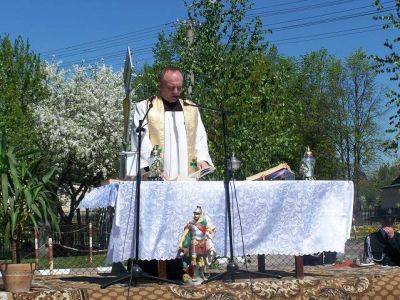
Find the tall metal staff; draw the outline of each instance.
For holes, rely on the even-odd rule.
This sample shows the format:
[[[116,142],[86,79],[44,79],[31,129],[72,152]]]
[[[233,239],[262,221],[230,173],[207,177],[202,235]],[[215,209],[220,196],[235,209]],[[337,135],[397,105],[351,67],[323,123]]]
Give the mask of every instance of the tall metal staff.
[[[142,134],[144,130],[144,123],[150,110],[153,105],[152,103],[154,96],[149,99],[149,105],[143,119],[139,120],[139,124],[136,130],[138,136],[137,159],[137,169],[135,187],[135,219],[134,234],[135,254],[134,261],[130,260],[130,274],[125,275],[101,286],[101,288],[105,288],[116,283],[122,282],[128,280],[130,285],[133,279],[135,286],[138,278],[145,278],[181,285],[182,283],[167,279],[149,275],[150,274],[145,273],[139,265],[139,250],[140,228],[139,230],[140,222],[140,194],[141,178],[142,180],[140,161],[142,138]],[[129,98],[131,82],[132,64],[130,48],[128,47],[124,71],[124,81],[126,93],[126,97],[123,104],[124,114],[124,134],[121,154],[122,152],[120,171],[120,179],[125,179],[125,173],[126,151],[129,135],[130,102]]]
[[[126,175],[126,153],[128,145],[129,137],[129,123],[131,107],[130,95],[131,91],[131,82],[133,65],[132,64],[132,56],[130,47],[128,46],[126,54],[124,69],[123,77],[124,81],[125,93],[125,97],[123,101],[123,121],[124,129],[122,142],[121,147],[121,155],[119,171],[119,179],[125,179]]]

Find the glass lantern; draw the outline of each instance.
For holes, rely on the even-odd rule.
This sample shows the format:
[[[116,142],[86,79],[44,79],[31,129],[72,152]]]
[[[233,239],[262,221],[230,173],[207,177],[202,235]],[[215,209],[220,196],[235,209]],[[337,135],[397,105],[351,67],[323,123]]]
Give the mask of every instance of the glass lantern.
[[[155,145],[151,153],[149,160],[149,174],[148,179],[150,180],[157,181],[162,180],[161,174],[162,174],[164,168],[163,167],[163,161],[161,157],[161,150],[159,147],[159,145]]]
[[[315,180],[314,170],[316,162],[315,158],[310,150],[309,146],[308,146],[304,155],[301,162],[300,168],[300,172],[304,180]]]
[[[230,159],[228,159],[228,171],[231,172],[237,172],[235,171],[239,170],[241,163],[234,155],[234,153],[232,153],[232,155]]]

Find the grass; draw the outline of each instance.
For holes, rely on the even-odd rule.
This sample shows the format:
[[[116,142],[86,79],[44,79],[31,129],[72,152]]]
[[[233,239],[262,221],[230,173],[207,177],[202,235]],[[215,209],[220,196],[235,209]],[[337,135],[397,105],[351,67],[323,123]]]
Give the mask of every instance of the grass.
[[[53,269],[58,269],[81,268],[89,268],[106,267],[106,254],[97,254],[93,256],[91,263],[88,255],[61,256],[53,257]],[[38,263],[36,267],[37,270],[49,269],[49,264],[48,257],[44,256],[41,256]],[[35,262],[35,258],[30,257],[28,258],[22,258],[21,261],[23,263],[28,263]],[[2,261],[3,262],[11,262],[10,258]]]

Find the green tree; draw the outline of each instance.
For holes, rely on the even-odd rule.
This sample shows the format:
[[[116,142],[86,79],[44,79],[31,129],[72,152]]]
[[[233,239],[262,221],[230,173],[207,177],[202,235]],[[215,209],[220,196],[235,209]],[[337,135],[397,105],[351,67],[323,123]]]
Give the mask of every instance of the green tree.
[[[376,85],[375,80],[377,75],[374,64],[362,50],[357,50],[343,61],[328,53],[325,49],[305,54],[298,62],[298,90],[302,111],[302,117],[299,122],[299,134],[302,144],[310,146],[318,160],[316,169],[317,177],[321,179],[340,179],[353,180],[355,185],[356,199],[358,199],[359,187],[369,171],[373,169],[377,161],[376,157],[379,152],[381,143],[379,127],[375,120],[383,113],[380,91]]]
[[[366,53],[359,49],[348,57],[344,65],[346,73],[346,78],[343,84],[344,94],[344,100],[346,108],[345,113],[348,117],[348,122],[346,147],[345,151],[350,155],[351,166],[347,166],[351,171],[351,178],[355,185],[355,204],[359,206],[359,189],[360,181],[371,168],[376,161],[377,154],[381,144],[379,128],[376,119],[383,114],[382,107],[382,98],[376,86],[375,80],[377,75],[374,63],[367,57]]]
[[[249,1],[237,0],[213,1],[200,0],[187,2],[188,20],[178,23],[175,32],[167,37],[161,34],[155,49],[155,65],[144,69],[152,72],[151,75],[144,75],[136,83],[143,89],[155,91],[156,74],[164,67],[171,64],[179,66],[186,74],[185,94],[200,104],[229,111],[228,118],[229,137],[228,141],[229,153],[235,152],[244,165],[239,174],[242,177],[250,175],[283,161],[290,163],[299,158],[296,153],[299,149],[294,131],[297,115],[297,103],[291,99],[293,82],[294,64],[290,61],[279,56],[273,50],[266,52],[267,45],[264,41],[261,21],[257,18],[245,18],[252,5]],[[211,154],[221,176],[223,164],[223,145],[221,116],[217,113],[203,111],[202,115],[208,134]]]
[[[332,128],[338,129],[334,113],[337,113],[337,109],[334,105],[343,94],[343,90],[340,85],[342,72],[341,63],[337,58],[329,54],[326,48],[306,54],[300,58],[297,65],[298,73],[297,88],[299,101],[301,102],[301,118],[299,119],[298,134],[301,138],[301,143],[304,147],[303,152],[305,151],[305,147],[309,146],[313,153],[317,158],[316,173],[317,179],[331,179],[340,177],[340,163],[338,159],[337,142],[338,142],[337,135],[338,131]]]
[[[397,149],[399,148],[400,132],[400,94],[397,89],[400,88],[400,56],[398,50],[400,38],[396,35],[392,38],[386,38],[384,42],[384,46],[388,52],[383,56],[373,55],[373,57],[378,64],[379,73],[386,73],[394,84],[396,88],[391,89],[386,95],[389,107],[393,105],[397,108],[389,119],[389,123],[390,129],[386,130],[390,133],[394,134],[394,139],[387,144],[388,148]],[[381,22],[383,30],[392,29],[398,29],[400,26],[400,1],[398,0],[383,2],[379,0],[374,0],[373,3],[377,10],[377,15],[373,18]],[[390,5],[394,3],[394,8]]]
[[[9,144],[15,146],[17,152],[30,150],[36,146],[37,141],[32,126],[32,119],[30,105],[38,103],[48,95],[47,90],[42,84],[46,77],[46,73],[38,55],[37,55],[30,50],[29,42],[24,42],[22,37],[18,37],[13,43],[8,36],[0,37],[0,129],[6,137]]]
[[[385,163],[376,170],[372,172],[371,176],[369,176],[368,180],[362,181],[360,184],[360,197],[363,201],[362,205],[365,207],[373,206],[371,207],[380,207],[381,203],[381,188],[390,185],[400,174],[400,164],[399,159],[391,163]]]

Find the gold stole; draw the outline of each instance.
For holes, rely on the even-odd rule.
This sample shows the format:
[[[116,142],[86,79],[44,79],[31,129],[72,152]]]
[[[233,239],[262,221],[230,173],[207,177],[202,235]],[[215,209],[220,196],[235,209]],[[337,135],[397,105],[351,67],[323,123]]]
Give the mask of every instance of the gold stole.
[[[163,151],[164,149],[165,125],[164,112],[164,105],[162,99],[156,96],[152,102],[153,106],[149,111],[148,116],[148,121],[149,137],[151,142],[153,146],[158,144]],[[196,107],[188,105],[184,105],[183,100],[179,99],[183,110],[184,116],[184,120],[186,135],[187,142],[188,164],[188,174],[191,174],[197,170],[191,167],[191,163],[193,159],[197,161],[195,150],[198,119],[198,111]],[[194,103],[188,100],[184,100],[187,102],[194,104]],[[149,105],[149,100],[147,100],[147,108]],[[162,157],[164,152],[164,151],[161,152]]]

